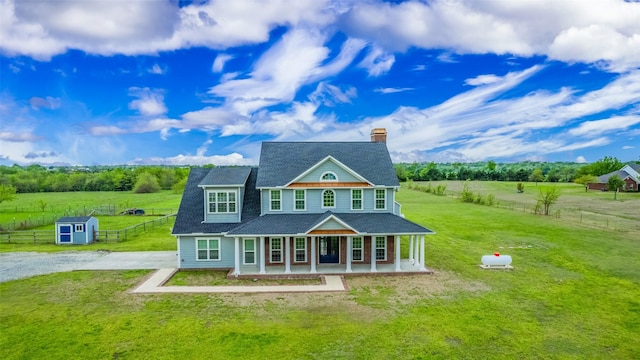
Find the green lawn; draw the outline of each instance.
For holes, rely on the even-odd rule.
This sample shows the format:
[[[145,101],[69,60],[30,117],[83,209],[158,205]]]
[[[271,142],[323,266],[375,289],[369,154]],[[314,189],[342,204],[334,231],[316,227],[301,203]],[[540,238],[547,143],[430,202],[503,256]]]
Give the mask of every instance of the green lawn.
[[[46,358],[51,359],[331,359],[512,359],[516,358],[555,359],[637,359],[640,352],[640,249],[637,238],[624,232],[586,227],[559,219],[493,207],[461,203],[455,199],[402,189],[397,195],[406,216],[436,231],[436,235],[427,237],[427,266],[435,270],[435,275],[414,277],[348,278],[350,291],[346,293],[282,294],[160,294],[138,295],[126,292],[148,275],[147,271],[57,273],[0,284],[0,359]],[[514,271],[479,270],[480,257],[496,251],[513,256]]]
[[[11,201],[0,204],[0,228],[13,228],[25,224],[31,226],[46,224],[53,224],[57,218],[64,216],[82,216],[96,210],[98,215],[105,213],[109,208],[114,209],[116,213],[129,208],[143,208],[149,214],[169,214],[177,211],[182,194],[175,194],[170,191],[162,191],[157,193],[143,194],[136,194],[132,192],[73,192],[51,193],[36,193],[18,194],[16,199]]]

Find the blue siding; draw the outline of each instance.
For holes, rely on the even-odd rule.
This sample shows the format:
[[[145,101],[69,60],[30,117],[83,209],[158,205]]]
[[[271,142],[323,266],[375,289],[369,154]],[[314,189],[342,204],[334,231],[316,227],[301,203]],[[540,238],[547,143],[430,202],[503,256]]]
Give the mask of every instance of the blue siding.
[[[218,268],[225,269],[234,268],[235,264],[234,260],[235,242],[234,238],[212,236],[208,237],[200,236],[194,236],[182,237],[178,237],[179,247],[180,268]],[[220,242],[221,260],[210,260],[204,261],[200,260],[196,260],[196,238],[221,238]],[[258,263],[260,251],[258,238],[256,241],[256,257]],[[243,252],[243,243],[241,238],[240,252]],[[242,257],[239,257],[240,264],[242,267]]]
[[[240,222],[240,216],[242,208],[242,201],[244,193],[244,189],[231,187],[229,188],[208,188],[203,191],[204,200],[205,207],[203,210],[205,215],[204,218],[205,222],[216,223],[231,223]],[[209,204],[208,195],[208,191],[236,191],[236,213],[222,213],[224,214],[210,213],[208,211]]]
[[[387,212],[394,213],[398,209],[394,206],[395,194],[394,188],[390,188],[386,190],[386,210],[374,210],[375,204],[375,192],[374,188],[362,188],[363,192],[362,197],[363,206],[362,210],[351,210],[351,188],[333,188],[335,195],[335,207],[331,208],[326,208],[322,207],[322,194],[325,189],[313,188],[308,188],[306,192],[306,213],[322,213],[329,210],[334,212],[345,213]],[[294,211],[294,189],[282,189],[282,211],[270,211],[269,189],[262,190],[261,205],[261,210],[262,214],[304,213],[301,211]]]
[[[348,182],[363,181],[355,177],[340,166],[332,161],[325,161],[325,162],[299,180],[299,182],[319,182],[323,173],[328,172],[333,172],[338,177],[338,181],[343,182]]]

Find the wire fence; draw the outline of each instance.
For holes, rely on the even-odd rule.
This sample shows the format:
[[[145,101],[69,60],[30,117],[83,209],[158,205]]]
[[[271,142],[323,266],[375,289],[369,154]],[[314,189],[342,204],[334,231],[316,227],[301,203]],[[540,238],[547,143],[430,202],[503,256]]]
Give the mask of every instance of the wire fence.
[[[27,230],[49,225],[53,225],[56,221],[62,217],[74,217],[100,215],[117,215],[128,212],[125,210],[116,213],[116,206],[112,207],[82,208],[70,211],[66,211],[59,213],[53,213],[31,214],[20,216],[15,216],[10,222],[0,223],[0,231],[14,231]],[[144,215],[159,216],[176,213],[176,209],[164,208],[152,208],[150,209],[144,209]],[[31,208],[30,206],[23,209]],[[24,210],[23,214],[27,213]]]
[[[596,209],[583,210],[556,204],[551,209],[548,217],[584,226],[604,229],[623,232],[640,233],[640,222],[635,218],[619,214],[611,213]],[[490,206],[533,214],[539,214],[540,210],[535,202],[522,202],[493,198],[490,204],[486,202],[488,196],[484,195],[484,201],[475,201],[477,204]],[[408,188],[415,191],[419,191],[459,199],[461,198],[461,191],[457,191],[444,188],[438,189],[434,186],[414,185],[407,186]]]
[[[176,214],[174,213],[140,223],[123,229],[115,230],[96,230],[94,238],[96,243],[116,243],[128,240],[142,233],[146,232],[164,224],[168,224]],[[23,244],[56,244],[55,234],[55,230],[28,230],[26,231],[0,231],[0,243]]]

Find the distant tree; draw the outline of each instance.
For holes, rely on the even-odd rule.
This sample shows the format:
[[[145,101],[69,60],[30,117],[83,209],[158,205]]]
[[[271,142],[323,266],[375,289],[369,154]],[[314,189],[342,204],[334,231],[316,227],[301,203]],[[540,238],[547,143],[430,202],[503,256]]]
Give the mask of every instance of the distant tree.
[[[47,202],[46,202],[42,199],[41,199],[37,202],[39,207],[42,213],[43,212],[44,212],[48,204]]]
[[[157,179],[154,175],[150,173],[144,172],[139,175],[134,187],[133,191],[136,193],[154,193],[160,191],[160,186]]]
[[[496,167],[496,162],[492,160],[489,160],[486,166],[489,171],[495,171]]]
[[[558,200],[560,194],[558,188],[555,186],[551,186],[553,187],[540,188],[537,200],[536,209],[536,213],[539,210],[543,210],[545,215],[549,215],[549,210],[551,205],[555,204]]]
[[[524,186],[522,182],[518,182],[517,185],[517,192],[519,193],[523,193],[524,191]]]
[[[620,162],[616,157],[605,156],[604,158],[597,161],[593,163],[586,165],[582,167],[578,170],[578,175],[584,175],[588,174],[590,175],[599,176],[607,174],[621,169],[624,165],[624,163]]]
[[[545,179],[544,178],[542,170],[543,169],[537,168],[533,170],[529,177],[529,181],[534,182],[536,183],[536,187],[537,186],[537,182],[543,181]]]
[[[394,164],[396,175],[399,181],[403,182],[407,180],[407,173],[406,169],[405,164]]]
[[[624,182],[618,175],[614,175],[610,177],[608,181],[607,186],[610,191],[614,191],[614,200],[617,200],[617,194],[620,189],[624,186]]]
[[[183,193],[186,186],[187,180],[187,178],[183,178],[177,182],[172,186],[172,190],[174,194],[181,194]]]
[[[4,202],[5,201],[11,201],[15,199],[16,197],[16,192],[17,192],[16,188],[10,185],[0,185],[0,203]]]
[[[583,175],[574,179],[574,183],[580,184],[585,186],[585,191],[589,190],[588,189],[588,184],[595,183],[598,181],[598,178],[592,175]]]

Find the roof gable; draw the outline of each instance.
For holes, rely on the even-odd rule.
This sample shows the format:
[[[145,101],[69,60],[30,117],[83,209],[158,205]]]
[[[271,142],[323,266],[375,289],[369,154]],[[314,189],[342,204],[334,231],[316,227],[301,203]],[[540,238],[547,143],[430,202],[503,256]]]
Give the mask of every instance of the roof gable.
[[[329,155],[305,171],[285,185],[287,186],[293,183],[299,182],[305,178],[305,177],[324,165],[329,162],[331,162],[352,176],[358,181],[366,183],[373,186],[373,184],[359,174],[355,172],[351,169],[339,161],[334,158],[333,156]],[[317,178],[316,181],[320,181]]]
[[[386,186],[400,186],[395,171],[385,143],[377,142],[264,142],[262,146],[258,176],[256,184],[257,188],[281,187],[291,183],[310,170],[330,158],[352,173],[372,184]]]

